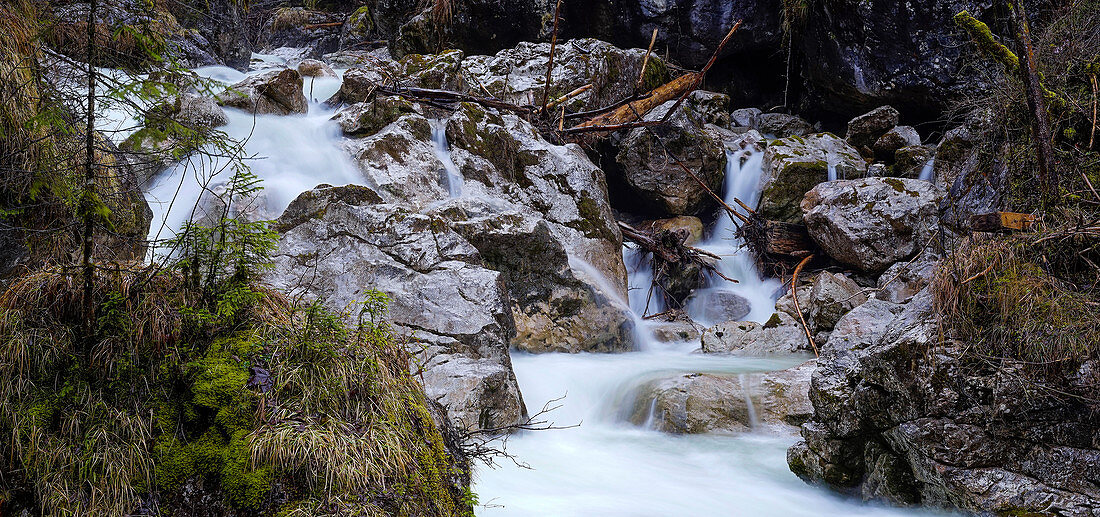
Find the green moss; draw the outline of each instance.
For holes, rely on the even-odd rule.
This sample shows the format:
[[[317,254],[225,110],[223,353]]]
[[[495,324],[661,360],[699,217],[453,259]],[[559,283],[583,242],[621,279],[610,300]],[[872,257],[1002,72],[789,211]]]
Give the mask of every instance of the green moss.
[[[773,328],[778,326],[782,323],[778,313],[773,313],[769,319],[764,323],[763,328]]]
[[[965,30],[979,48],[1004,65],[1012,71],[1019,70],[1019,59],[1012,51],[995,39],[989,27],[984,23],[974,17],[964,10],[954,16],[955,23]]]
[[[666,64],[660,59],[655,56],[651,55],[643,75],[642,86],[642,91],[650,91],[666,83],[670,80],[670,74]]]

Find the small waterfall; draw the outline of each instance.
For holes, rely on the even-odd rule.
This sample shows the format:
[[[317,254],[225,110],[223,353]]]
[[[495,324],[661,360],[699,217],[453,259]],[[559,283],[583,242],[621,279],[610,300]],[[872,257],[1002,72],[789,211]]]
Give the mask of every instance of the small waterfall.
[[[830,160],[827,164],[827,181],[835,181],[838,179],[837,175],[837,171],[836,164]]]
[[[457,198],[462,196],[464,180],[457,167],[451,159],[451,155],[446,137],[446,121],[441,119],[431,120],[432,133],[431,136],[433,144],[433,150],[436,157],[443,165],[443,169],[440,173],[440,181],[446,185],[449,194],[451,198]]]
[[[934,181],[934,156],[928,160],[923,167],[918,177],[919,180],[927,181],[931,182]]]
[[[747,374],[738,374],[738,379],[741,386],[747,410],[749,421],[748,423],[751,430],[758,428],[759,423],[752,397],[753,391],[752,381]]]

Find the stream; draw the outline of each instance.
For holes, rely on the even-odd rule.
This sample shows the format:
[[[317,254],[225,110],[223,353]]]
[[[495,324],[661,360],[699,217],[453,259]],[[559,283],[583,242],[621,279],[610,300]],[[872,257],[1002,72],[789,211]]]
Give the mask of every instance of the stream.
[[[648,382],[677,373],[696,372],[739,374],[785,369],[802,363],[810,356],[736,357],[695,354],[698,343],[657,343],[641,316],[649,301],[648,314],[663,310],[648,294],[651,276],[648,257],[630,248],[623,250],[631,289],[627,301],[636,317],[636,351],[620,354],[513,354],[512,363],[528,408],[533,415],[546,403],[557,407],[544,418],[563,428],[519,433],[506,438],[507,450],[519,464],[502,458],[494,468],[476,465],[474,490],[479,496],[478,516],[551,516],[864,515],[919,515],[927,512],[866,505],[803,483],[787,467],[786,450],[798,437],[748,433],[737,435],[671,435],[629,422],[638,391]],[[230,124],[220,129],[245,143],[246,162],[264,183],[262,212],[274,219],[300,193],[322,183],[337,185],[363,182],[363,176],[340,145],[341,131],[330,119],[335,111],[320,103],[339,88],[340,79],[306,79],[304,87],[311,104],[305,116],[254,115],[226,108]],[[734,237],[732,221],[720,219],[700,247],[725,258],[719,263],[722,274],[740,280],[736,285],[712,277],[711,286],[700,291],[687,312],[702,325],[714,324],[707,312],[710,298],[729,291],[750,301],[751,311],[746,319],[764,321],[772,314],[781,283],[761,277]],[[154,214],[150,238],[168,239],[195,215],[192,210],[208,190],[228,180],[232,173],[225,160],[214,159],[199,163],[185,161],[163,173],[146,194]],[[724,196],[756,205],[763,152],[729,151]],[[440,174],[453,198],[463,195],[462,176],[451,161],[444,131],[436,123],[432,133],[435,154],[443,165]],[[230,85],[242,79],[245,74],[226,67],[198,68],[198,74]]]

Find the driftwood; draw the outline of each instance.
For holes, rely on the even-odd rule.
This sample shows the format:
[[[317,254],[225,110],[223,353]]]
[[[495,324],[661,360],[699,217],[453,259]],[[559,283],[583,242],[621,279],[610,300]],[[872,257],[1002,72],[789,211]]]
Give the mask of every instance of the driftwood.
[[[738,204],[750,214],[737,229],[736,235],[748,246],[761,270],[781,277],[798,262],[815,253],[817,246],[810,237],[804,225],[777,221],[766,220],[738,200]]]
[[[728,281],[736,283],[738,281],[728,277],[717,270],[716,265],[721,257],[705,250],[684,244],[689,234],[683,231],[664,230],[655,232],[644,231],[620,221],[618,225],[625,240],[636,244],[645,250],[652,253],[656,259],[667,263],[676,264],[687,262],[697,264],[704,270],[712,273]],[[659,267],[655,259],[654,264],[655,270]]]
[[[454,91],[422,88],[389,88],[378,84],[376,91],[383,94],[395,95],[414,100],[442,103],[471,102],[485,106],[514,112],[523,115],[529,115],[535,108],[531,106],[521,106],[490,97],[482,97]]]

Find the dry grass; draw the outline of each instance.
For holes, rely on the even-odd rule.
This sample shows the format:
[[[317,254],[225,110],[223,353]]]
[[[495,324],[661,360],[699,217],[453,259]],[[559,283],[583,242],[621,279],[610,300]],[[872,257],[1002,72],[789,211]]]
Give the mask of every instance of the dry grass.
[[[986,358],[1002,358],[1025,363],[1050,374],[1072,372],[1082,361],[1100,357],[1100,294],[1097,290],[1098,270],[1092,272],[1093,284],[1077,284],[1066,279],[1069,257],[1058,258],[1059,251],[1036,241],[1049,233],[976,239],[957,250],[937,272],[933,286],[939,311],[943,315],[953,337],[966,343],[969,350]],[[1077,256],[1081,242],[1063,243],[1068,254]],[[1100,242],[1100,234],[1092,235],[1092,248]]]

